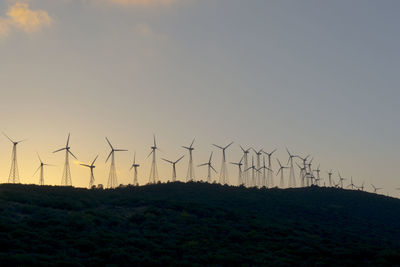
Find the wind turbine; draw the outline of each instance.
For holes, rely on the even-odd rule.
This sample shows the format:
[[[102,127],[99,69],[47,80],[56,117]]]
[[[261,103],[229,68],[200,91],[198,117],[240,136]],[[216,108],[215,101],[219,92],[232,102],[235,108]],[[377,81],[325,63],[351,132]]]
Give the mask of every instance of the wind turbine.
[[[137,176],[138,173],[137,168],[141,166],[140,165],[136,163],[136,151],[134,154],[134,160],[132,165],[130,169],[131,171],[133,167],[134,171],[134,176],[133,183],[136,187],[138,185],[138,181]]]
[[[260,170],[261,166],[261,156],[263,153],[263,149],[261,149],[258,151],[256,151],[253,147],[252,149],[256,155],[256,169],[259,170]],[[259,186],[260,186],[260,176],[261,172],[259,173],[257,173],[256,178],[256,184],[254,185]]]
[[[3,135],[13,144],[12,155],[12,159],[10,171],[8,181],[8,183],[20,183],[19,178],[19,174],[17,160],[17,145],[22,142],[26,140],[14,141],[3,132]]]
[[[198,165],[198,167],[204,166],[208,166],[208,170],[207,181],[209,183],[211,183],[211,170],[213,170],[216,174],[217,172],[214,167],[213,167],[211,162],[213,154],[213,152],[211,152],[209,159],[209,161],[205,163]]]
[[[373,187],[374,193],[376,193],[383,188],[377,188],[372,184],[370,185]]]
[[[338,171],[339,181],[342,189],[343,187],[343,181],[347,179],[345,177],[344,179]]]
[[[250,152],[251,148],[245,149],[241,146],[240,147],[243,153],[242,160],[243,158],[243,167],[245,171],[248,167],[248,155]],[[247,184],[249,176],[247,172],[243,172],[245,173],[242,173],[242,177],[243,181],[242,182],[243,184]]]
[[[35,175],[39,170],[40,168],[40,174],[39,185],[44,185],[44,166],[54,166],[49,164],[43,163],[43,162],[40,157],[38,153],[37,155],[40,162],[40,165],[39,166],[33,175],[34,177]]]
[[[96,161],[98,157],[98,154],[89,166],[89,164],[79,164],[82,166],[90,168],[90,175],[89,184],[89,188],[92,188],[94,184],[95,180],[94,173],[94,169],[96,166],[94,164]]]
[[[308,154],[305,158],[298,156],[297,157],[302,160],[303,164],[303,167],[300,167],[300,165],[296,163],[300,170],[299,177],[301,180],[301,187],[304,187],[305,185],[305,180],[307,176],[307,160],[309,156]]]
[[[152,184],[158,182],[158,175],[156,159],[156,151],[159,150],[156,144],[156,139],[154,134],[153,137],[154,142],[152,147],[151,145],[151,151],[147,157],[148,158],[151,154],[152,156],[152,160],[151,169],[149,177],[149,183]]]
[[[278,158],[277,160],[280,167],[276,175],[280,174],[279,173],[281,174],[280,181],[280,187],[283,188],[284,186],[284,175],[283,170],[290,167],[285,166],[282,166]]]
[[[333,170],[329,170],[331,171],[327,172],[329,181],[329,185],[331,188],[332,184],[332,180]]]
[[[176,165],[184,156],[185,155],[181,156],[178,160],[174,161],[171,161],[163,158],[161,159],[167,162],[172,164],[172,182],[175,182],[176,180]]]
[[[354,185],[352,177],[351,178],[351,182],[347,187],[347,188],[351,187],[352,191],[354,189],[355,185]]]
[[[219,146],[215,144],[212,144],[216,147],[221,149],[222,151],[222,157],[221,170],[220,174],[219,183],[223,185],[225,184],[229,184],[228,173],[228,172],[226,164],[226,149],[234,143],[232,141],[231,143],[227,145],[224,147]]]
[[[69,142],[70,138],[70,134],[68,134],[66,145],[65,147],[55,151],[52,153],[56,153],[65,150],[65,160],[62,178],[61,185],[64,186],[72,186],[72,182],[70,168],[69,159],[69,155],[73,156],[76,160],[77,159],[76,157],[70,150]]]
[[[320,170],[321,172],[320,167],[320,165],[318,165],[317,169],[313,170],[313,171],[317,173],[317,176],[315,180],[316,180],[317,185],[319,185],[320,175]]]
[[[302,186],[303,188],[305,184],[305,180],[307,175],[306,167],[305,164],[302,168],[296,161],[296,164],[300,170],[301,188]]]
[[[289,164],[290,171],[289,178],[289,187],[296,187],[296,183],[294,169],[293,162],[293,158],[297,157],[296,155],[292,155],[288,149],[287,147],[286,150],[289,156],[287,163],[288,164]]]
[[[364,191],[364,186],[365,182],[363,181],[362,185],[356,188],[361,189],[361,191]]]
[[[107,162],[111,156],[111,161],[110,168],[109,177],[107,185],[108,188],[114,188],[118,186],[117,177],[117,173],[115,165],[115,152],[129,151],[125,149],[115,149],[112,145],[108,138],[107,137],[105,138],[111,149],[111,151],[108,156],[105,162],[107,163]]]
[[[254,158],[252,155],[252,166],[246,169],[245,172],[248,172],[246,171],[252,170],[251,181],[252,182],[247,185],[249,186],[256,186],[255,179],[255,171],[259,173],[260,171],[255,167],[254,162]]]
[[[260,186],[263,186],[268,187],[268,181],[266,175],[266,170],[268,171],[272,171],[271,169],[266,166],[265,156],[263,156],[263,166],[262,166],[259,168],[264,170],[263,171],[262,173],[263,177],[262,182]]]
[[[189,160],[187,174],[186,178],[186,182],[191,181],[193,181],[195,178],[195,172],[193,164],[193,157],[192,153],[194,149],[193,146],[195,139],[195,137],[189,147],[185,146],[181,146],[184,148],[188,150],[189,152]]]
[[[244,184],[243,181],[242,168],[243,162],[242,164],[243,156],[240,161],[236,163],[234,162],[230,162],[230,164],[238,166],[238,183],[239,185],[243,185]]]
[[[276,149],[275,149],[269,153],[265,152],[264,152],[268,157],[268,169],[269,169],[267,173],[267,178],[268,184],[270,188],[274,187],[274,178],[272,168],[272,163],[271,158],[273,154],[274,153],[278,150]]]

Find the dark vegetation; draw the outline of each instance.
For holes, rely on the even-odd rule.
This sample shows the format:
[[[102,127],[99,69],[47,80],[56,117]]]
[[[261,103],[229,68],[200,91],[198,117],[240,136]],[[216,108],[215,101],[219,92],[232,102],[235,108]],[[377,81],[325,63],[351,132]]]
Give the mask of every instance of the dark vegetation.
[[[395,265],[400,263],[400,200],[364,192],[318,187],[282,190],[276,189],[252,189],[197,183],[169,183],[135,187],[122,187],[114,190],[84,189],[61,187],[4,184],[0,186],[0,266],[29,265],[100,265],[111,264],[128,266],[163,265],[242,265],[246,266],[273,265],[291,266],[330,265]]]

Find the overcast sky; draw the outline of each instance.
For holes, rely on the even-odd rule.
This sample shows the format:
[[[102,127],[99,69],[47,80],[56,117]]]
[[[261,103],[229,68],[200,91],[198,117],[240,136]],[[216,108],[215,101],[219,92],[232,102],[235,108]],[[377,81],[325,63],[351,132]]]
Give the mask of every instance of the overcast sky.
[[[115,146],[130,150],[116,155],[120,183],[128,183],[133,179],[128,171],[135,151],[140,164],[139,183],[148,183],[150,159],[146,159],[155,132],[162,152],[159,156],[174,160],[186,153],[181,147],[196,137],[195,164],[206,162],[210,152],[214,150],[216,170],[220,169],[221,153],[212,147],[212,143],[223,145],[236,142],[228,152],[228,161],[238,161],[241,155],[238,144],[268,150],[279,148],[277,156],[286,162],[285,146],[300,155],[311,154],[326,176],[326,170],[333,169],[347,178],[353,177],[358,185],[363,181],[385,188],[383,193],[398,194],[394,189],[400,186],[398,167],[400,144],[399,108],[400,34],[400,1],[337,0],[333,1],[239,0],[37,0],[21,1],[0,1],[0,102],[1,130],[16,139],[29,138],[27,142],[20,144],[18,158],[22,183],[38,183],[38,176],[32,176],[39,163],[35,154],[37,150],[46,161],[58,166],[46,169],[46,184],[60,184],[64,154],[51,153],[65,144],[67,134],[71,131],[71,148],[81,162],[87,162],[100,154],[95,174],[97,183],[107,184],[108,166],[103,163],[109,151],[104,137],[108,136]],[[5,182],[8,177],[12,144],[5,138],[0,138],[0,181]],[[71,169],[73,186],[87,186],[90,171],[73,163]],[[158,161],[161,181],[165,181],[171,176],[171,168],[167,163]],[[182,181],[186,177],[187,156],[178,167],[178,178]],[[236,169],[229,165],[230,179],[237,183]],[[197,179],[206,177],[206,169],[196,169]]]

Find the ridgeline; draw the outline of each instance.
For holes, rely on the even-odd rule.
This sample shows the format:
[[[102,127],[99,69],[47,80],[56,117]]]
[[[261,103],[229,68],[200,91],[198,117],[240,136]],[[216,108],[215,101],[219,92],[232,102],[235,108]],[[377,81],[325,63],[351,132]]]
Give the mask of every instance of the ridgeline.
[[[316,187],[289,189],[261,189],[225,186],[203,183],[181,183],[177,182],[136,187],[122,187],[112,190],[9,184],[0,185],[0,262],[2,266],[27,265],[81,265],[90,266],[112,264],[124,266],[145,265],[242,265],[246,266],[263,265],[297,266],[324,265],[395,265],[400,263],[400,200],[371,193],[331,188]]]

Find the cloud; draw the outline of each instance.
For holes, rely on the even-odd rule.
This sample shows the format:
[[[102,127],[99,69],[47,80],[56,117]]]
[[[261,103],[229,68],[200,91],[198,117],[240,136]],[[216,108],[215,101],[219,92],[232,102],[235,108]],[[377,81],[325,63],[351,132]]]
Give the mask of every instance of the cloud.
[[[145,7],[150,6],[154,7],[155,6],[168,6],[178,1],[179,0],[106,0],[110,3],[119,5],[132,6],[140,6]]]
[[[15,30],[20,30],[27,33],[31,33],[39,31],[44,27],[49,27],[52,23],[52,19],[46,11],[42,10],[34,10],[30,9],[28,3],[23,3],[17,2],[17,3],[9,7],[6,13],[6,17],[4,18],[0,17],[0,35],[4,36],[8,35],[10,31]]]

